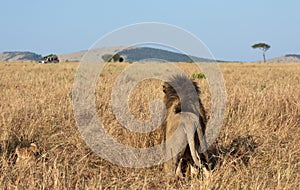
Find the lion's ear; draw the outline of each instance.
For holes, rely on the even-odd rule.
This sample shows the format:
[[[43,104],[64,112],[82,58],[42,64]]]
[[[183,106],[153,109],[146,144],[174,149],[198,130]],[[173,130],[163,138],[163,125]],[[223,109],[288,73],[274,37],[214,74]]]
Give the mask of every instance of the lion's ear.
[[[30,145],[30,149],[29,147],[30,151],[33,151],[31,152],[35,153],[39,150],[37,150],[37,145],[35,143],[31,143]]]

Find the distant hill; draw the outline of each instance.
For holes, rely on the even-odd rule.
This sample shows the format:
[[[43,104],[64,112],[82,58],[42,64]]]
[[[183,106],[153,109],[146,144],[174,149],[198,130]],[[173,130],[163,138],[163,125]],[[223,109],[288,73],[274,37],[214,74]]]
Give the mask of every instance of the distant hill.
[[[20,62],[37,61],[41,59],[42,57],[42,56],[32,52],[25,52],[18,51],[14,52],[6,52],[0,53],[0,61],[3,62]]]
[[[300,55],[296,54],[288,54],[284,57],[292,57],[296,58],[300,60]]]
[[[216,61],[214,60],[213,60],[202,58],[192,56],[188,56],[180,53],[177,53],[165,50],[147,47],[131,47],[127,48],[121,47],[108,47],[106,48],[100,48],[91,50],[89,51],[93,51],[93,55],[97,55],[96,59],[98,58],[102,60],[102,56],[106,54],[114,54],[118,53],[121,57],[123,57],[125,62],[140,62],[144,61],[171,62],[190,62],[194,61],[201,62],[205,62]],[[59,59],[62,61],[66,61],[77,62],[81,61],[81,58],[88,52],[86,51],[79,51],[81,52],[76,52],[72,53],[59,55]]]
[[[184,54],[172,52],[170,51],[152,48],[146,47],[138,47],[136,48],[126,49],[119,52],[119,56],[120,55],[124,57],[126,61],[130,62],[151,61],[156,61],[177,62],[191,62],[195,61],[200,62],[205,62],[214,61],[208,59],[195,57],[191,56],[188,56]]]
[[[287,54],[287,55],[280,57],[275,58],[268,60],[268,62],[273,63],[300,63],[300,55],[298,54]]]

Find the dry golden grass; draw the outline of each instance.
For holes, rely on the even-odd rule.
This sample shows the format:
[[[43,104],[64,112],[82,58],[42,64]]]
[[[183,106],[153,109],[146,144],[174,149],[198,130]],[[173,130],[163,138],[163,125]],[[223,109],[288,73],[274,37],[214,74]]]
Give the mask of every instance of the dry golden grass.
[[[74,77],[78,63],[63,63],[51,65],[40,65],[32,63],[0,63],[0,189],[108,189],[112,188],[125,189],[234,189],[298,189],[300,182],[300,126],[300,64],[251,64],[229,63],[220,64],[225,80],[228,98],[226,114],[222,130],[217,142],[221,152],[219,163],[209,178],[205,180],[194,178],[172,183],[165,180],[161,166],[143,169],[134,169],[118,167],[100,158],[88,148],[78,132],[74,118],[71,98]],[[100,82],[97,87],[97,107],[99,116],[112,136],[125,144],[138,147],[151,146],[160,142],[161,138],[159,130],[146,135],[132,133],[122,128],[113,115],[109,99],[114,80],[128,64],[124,63],[113,63],[106,67],[100,78]],[[132,114],[139,120],[149,119],[150,114],[147,103],[154,99],[162,98],[163,94],[161,90],[160,81],[152,79],[141,82],[132,92],[129,101]],[[16,158],[15,151],[16,146],[29,146],[32,142],[38,145],[39,151],[35,164],[20,168],[15,165]],[[207,110],[210,111],[209,89],[204,79],[196,79],[200,86],[203,93],[201,97]],[[194,65],[187,63],[177,64],[190,75],[199,71]]]

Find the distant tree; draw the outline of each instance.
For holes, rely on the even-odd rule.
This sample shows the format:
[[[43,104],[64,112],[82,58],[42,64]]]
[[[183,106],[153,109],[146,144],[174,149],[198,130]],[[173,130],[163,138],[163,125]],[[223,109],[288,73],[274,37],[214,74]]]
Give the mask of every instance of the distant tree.
[[[255,49],[259,48],[260,49],[263,51],[263,59],[265,63],[266,61],[266,51],[270,49],[271,46],[265,43],[259,43],[252,45],[252,48]]]

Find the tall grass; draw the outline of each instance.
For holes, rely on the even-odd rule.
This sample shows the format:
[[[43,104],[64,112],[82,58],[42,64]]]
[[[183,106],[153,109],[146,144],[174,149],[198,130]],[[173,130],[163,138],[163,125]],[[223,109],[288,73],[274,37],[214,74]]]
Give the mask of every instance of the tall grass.
[[[300,130],[299,126],[300,120],[300,64],[253,64],[225,63],[220,65],[225,80],[228,99],[225,120],[219,137],[217,141],[221,153],[219,163],[209,178],[202,180],[193,178],[173,183],[168,182],[164,177],[161,166],[142,169],[123,168],[110,163],[93,153],[83,139],[78,131],[73,114],[72,99],[72,90],[74,77],[78,63],[63,63],[52,65],[39,65],[31,63],[0,63],[0,172],[0,189],[105,189],[109,188],[128,189],[173,189],[177,188],[192,189],[297,189],[300,182],[299,174],[300,170]],[[110,100],[113,83],[117,77],[128,64],[124,63],[110,63],[101,75],[97,86],[96,101],[98,115],[110,135],[124,144],[137,147],[147,147],[160,143],[162,137],[159,130],[146,134],[131,133],[120,125],[113,114]],[[131,113],[137,119],[143,121],[149,119],[150,115],[148,103],[157,98],[162,98],[161,81],[153,79],[141,82],[133,89],[129,98],[129,105]],[[32,142],[37,143],[40,153],[35,164],[22,167],[18,167],[14,164],[16,157],[14,153],[16,146],[27,146]],[[202,91],[201,97],[206,109],[210,112],[210,103],[209,88],[205,79],[196,79]],[[193,64],[177,63],[179,67],[191,76],[195,73],[202,73]]]

